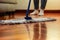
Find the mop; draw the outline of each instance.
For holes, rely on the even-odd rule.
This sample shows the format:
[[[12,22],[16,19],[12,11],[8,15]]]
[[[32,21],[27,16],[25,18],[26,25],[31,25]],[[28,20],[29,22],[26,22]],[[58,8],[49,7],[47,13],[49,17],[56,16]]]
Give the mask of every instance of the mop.
[[[21,19],[20,17],[20,19],[16,19],[4,20],[0,20],[0,24],[21,24],[32,23],[41,22],[45,22],[56,21],[56,19],[54,18],[33,18],[28,16],[30,7],[31,1],[32,0],[29,0],[28,7],[26,13],[26,17]]]

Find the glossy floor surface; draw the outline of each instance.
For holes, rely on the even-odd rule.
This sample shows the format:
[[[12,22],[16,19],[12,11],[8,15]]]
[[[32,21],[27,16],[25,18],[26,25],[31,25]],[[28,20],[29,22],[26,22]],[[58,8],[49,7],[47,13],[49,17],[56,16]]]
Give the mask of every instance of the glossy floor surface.
[[[53,21],[49,22],[45,22],[35,23],[28,23],[30,24],[26,23],[28,24],[22,24],[8,25],[0,25],[0,40],[60,40],[60,13],[45,13],[44,17],[56,18],[55,19],[57,20],[55,21],[51,22]],[[15,18],[24,18],[25,16],[25,14],[23,13],[18,13],[20,14],[15,14]],[[34,15],[30,15],[33,19],[33,17],[38,18],[42,16]]]

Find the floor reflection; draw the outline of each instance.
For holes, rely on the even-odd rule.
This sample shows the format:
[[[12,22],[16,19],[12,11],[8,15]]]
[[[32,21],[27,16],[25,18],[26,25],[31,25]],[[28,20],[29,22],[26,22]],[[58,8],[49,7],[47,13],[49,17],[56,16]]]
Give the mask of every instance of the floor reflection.
[[[41,25],[41,36],[40,40],[46,40],[47,34],[47,28],[45,22],[42,22]]]
[[[42,23],[36,23],[34,26],[34,33],[33,40],[46,40],[46,35],[47,37],[46,33],[47,35],[47,30],[45,22],[40,22]]]
[[[28,32],[29,40],[31,40],[30,33],[29,24],[25,24],[26,28]]]
[[[32,40],[46,40],[47,35],[45,34],[47,34],[47,30],[45,22],[40,22],[42,23],[34,23],[33,28],[33,36]],[[26,26],[28,33],[29,37],[30,37],[30,33],[29,30],[30,32],[29,28],[29,24],[26,24]],[[32,35],[31,34],[31,36],[32,36]]]
[[[39,40],[39,35],[40,37],[39,32],[39,26],[40,28],[39,23],[37,23],[33,25],[35,26],[33,27],[34,31],[32,32],[34,32],[33,36],[33,40]]]

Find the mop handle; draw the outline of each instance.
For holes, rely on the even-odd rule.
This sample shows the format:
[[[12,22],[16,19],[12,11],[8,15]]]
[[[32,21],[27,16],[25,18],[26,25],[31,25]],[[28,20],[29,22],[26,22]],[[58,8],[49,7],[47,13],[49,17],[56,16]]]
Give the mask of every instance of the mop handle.
[[[30,7],[31,1],[32,0],[29,0],[28,7],[26,13],[26,17],[28,17]]]

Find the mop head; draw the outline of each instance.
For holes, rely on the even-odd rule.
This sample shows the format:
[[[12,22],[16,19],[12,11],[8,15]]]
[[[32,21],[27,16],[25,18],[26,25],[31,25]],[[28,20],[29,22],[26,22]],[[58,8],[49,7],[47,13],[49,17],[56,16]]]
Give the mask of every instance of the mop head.
[[[0,20],[0,24],[21,24],[32,23],[41,22],[45,22],[56,21],[56,19],[52,18],[32,18],[31,20],[21,19],[16,19],[4,20]]]

